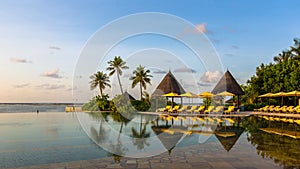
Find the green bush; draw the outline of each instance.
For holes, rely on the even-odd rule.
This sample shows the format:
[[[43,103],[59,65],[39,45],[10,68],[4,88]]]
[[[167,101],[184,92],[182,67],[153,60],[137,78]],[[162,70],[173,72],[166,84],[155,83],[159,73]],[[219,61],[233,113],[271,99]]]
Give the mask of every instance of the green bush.
[[[131,103],[134,108],[139,111],[145,111],[149,110],[150,106],[151,107],[150,103],[149,103],[144,100],[140,101],[141,100],[132,100]]]

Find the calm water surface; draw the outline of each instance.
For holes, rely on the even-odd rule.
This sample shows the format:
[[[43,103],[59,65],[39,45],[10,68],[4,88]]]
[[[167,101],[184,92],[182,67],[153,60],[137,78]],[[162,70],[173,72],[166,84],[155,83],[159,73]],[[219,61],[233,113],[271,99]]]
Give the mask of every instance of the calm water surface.
[[[299,125],[295,123],[284,123],[280,121],[268,121],[264,118],[256,117],[234,118],[202,118],[190,117],[184,118],[165,116],[164,117],[145,115],[133,115],[129,120],[117,114],[103,113],[77,113],[79,114],[60,112],[45,112],[43,113],[0,113],[0,168],[25,166],[93,159],[108,157],[114,158],[124,156],[130,157],[158,155],[163,152],[168,152],[171,158],[173,150],[180,149],[187,149],[191,146],[198,153],[205,155],[213,152],[215,160],[222,159],[234,162],[235,157],[245,156],[249,163],[245,163],[245,167],[251,166],[251,161],[255,161],[255,165],[260,166],[260,164],[275,166],[279,168],[300,168],[300,140],[294,138],[300,131]],[[271,130],[289,133],[287,136],[276,134]],[[269,132],[261,131],[266,128]]]

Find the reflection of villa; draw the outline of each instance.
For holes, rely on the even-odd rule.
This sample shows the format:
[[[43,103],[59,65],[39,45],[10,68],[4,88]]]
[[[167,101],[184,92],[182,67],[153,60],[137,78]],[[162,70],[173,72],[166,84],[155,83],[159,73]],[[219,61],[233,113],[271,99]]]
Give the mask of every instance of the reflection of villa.
[[[151,127],[152,129],[155,133],[161,142],[168,151],[169,155],[171,154],[172,149],[174,149],[176,145],[182,137],[184,134],[181,132],[177,132],[180,130],[182,131],[187,130],[187,127],[179,126],[172,126],[168,125],[164,126],[160,125],[161,126],[153,126]],[[174,129],[173,132],[166,132],[169,131],[173,131],[168,129]]]
[[[237,141],[242,133],[244,132],[244,128],[237,126],[220,126],[216,128],[215,135],[224,148],[225,150],[230,151],[231,149]]]

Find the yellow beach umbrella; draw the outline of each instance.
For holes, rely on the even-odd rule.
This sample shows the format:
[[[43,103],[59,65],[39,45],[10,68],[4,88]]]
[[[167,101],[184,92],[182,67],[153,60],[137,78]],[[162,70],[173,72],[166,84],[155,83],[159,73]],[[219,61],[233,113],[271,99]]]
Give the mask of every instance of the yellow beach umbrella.
[[[162,95],[168,98],[169,97],[173,98],[172,99],[172,106],[173,108],[174,101],[174,97],[179,97],[181,96],[176,93],[172,92]]]
[[[189,99],[189,105],[190,103],[190,98],[197,98],[198,96],[196,94],[189,92],[185,93],[184,93],[179,96],[184,97],[188,97]],[[192,100],[192,102],[193,102],[193,101]]]
[[[189,92],[185,93],[184,93],[179,96],[183,97],[198,97],[196,94]]]
[[[216,94],[218,96],[234,96],[234,94],[230,92],[226,91]]]
[[[300,96],[300,92],[298,91],[293,91],[291,92],[285,93],[284,96],[296,96],[294,97],[299,96]]]
[[[203,98],[209,98],[214,96],[215,95],[211,93],[206,91],[207,92],[203,92],[197,95]]]
[[[263,98],[261,97],[272,97],[273,93],[268,93],[264,94],[257,97]]]
[[[284,97],[286,93],[284,92],[279,92],[274,94],[273,93],[272,97],[282,97],[281,100],[281,105],[283,105],[283,95]]]
[[[294,100],[295,103],[294,103],[296,106],[296,97],[299,97],[300,96],[300,92],[298,91],[293,91],[291,92],[285,93],[284,97],[285,96],[294,96],[295,97]]]
[[[284,92],[277,92],[279,93],[272,94],[271,97],[281,97],[285,96],[286,93]]]
[[[166,94],[165,94],[162,96],[169,97],[178,97],[181,96],[176,93],[172,92],[171,92]]]

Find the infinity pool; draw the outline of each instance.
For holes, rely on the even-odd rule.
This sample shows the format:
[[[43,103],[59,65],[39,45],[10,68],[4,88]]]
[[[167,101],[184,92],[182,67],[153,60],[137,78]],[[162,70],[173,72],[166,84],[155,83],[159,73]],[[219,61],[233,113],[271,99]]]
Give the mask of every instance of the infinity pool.
[[[0,113],[0,168],[23,167],[44,164],[50,164],[83,160],[103,159],[111,158],[114,163],[118,164],[122,158],[145,160],[151,160],[150,168],[162,168],[168,164],[181,167],[190,166],[197,168],[300,168],[300,140],[292,136],[299,134],[300,126],[293,123],[285,123],[278,121],[268,121],[261,117],[229,118],[203,117],[179,117],[136,114],[127,119],[118,114],[110,113],[78,113],[48,112],[46,113]],[[273,131],[290,133],[285,135],[279,134]]]

